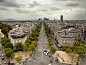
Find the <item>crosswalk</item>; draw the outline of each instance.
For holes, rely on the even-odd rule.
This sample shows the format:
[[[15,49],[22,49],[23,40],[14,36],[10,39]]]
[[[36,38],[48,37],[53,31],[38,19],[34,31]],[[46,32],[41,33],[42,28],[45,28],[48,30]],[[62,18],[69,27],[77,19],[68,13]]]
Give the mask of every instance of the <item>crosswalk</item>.
[[[35,49],[38,51],[44,51],[45,50],[50,51],[50,49]]]

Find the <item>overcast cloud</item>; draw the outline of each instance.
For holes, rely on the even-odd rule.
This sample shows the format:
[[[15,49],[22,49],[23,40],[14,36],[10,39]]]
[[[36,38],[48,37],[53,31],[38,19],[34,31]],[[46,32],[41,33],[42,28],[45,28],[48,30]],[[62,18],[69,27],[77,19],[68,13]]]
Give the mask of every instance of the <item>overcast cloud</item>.
[[[64,17],[64,20],[80,20],[85,19],[86,21],[86,0],[33,0],[35,1],[31,0],[0,0],[0,20],[10,19],[23,20],[35,19],[42,18],[46,17],[50,19],[55,19],[53,18],[57,19],[61,19],[60,18],[61,13]]]

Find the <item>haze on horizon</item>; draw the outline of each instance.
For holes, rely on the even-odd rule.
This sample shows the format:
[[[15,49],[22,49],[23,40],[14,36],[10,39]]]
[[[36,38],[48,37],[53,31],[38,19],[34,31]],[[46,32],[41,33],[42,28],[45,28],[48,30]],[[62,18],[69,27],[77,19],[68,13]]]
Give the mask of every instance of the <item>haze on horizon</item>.
[[[0,20],[8,19],[23,20],[35,19],[42,18],[46,17],[50,19],[55,19],[53,18],[57,19],[60,19],[60,15],[62,14],[64,18],[64,20],[86,20],[86,0],[46,0],[48,1],[44,0],[0,0]]]

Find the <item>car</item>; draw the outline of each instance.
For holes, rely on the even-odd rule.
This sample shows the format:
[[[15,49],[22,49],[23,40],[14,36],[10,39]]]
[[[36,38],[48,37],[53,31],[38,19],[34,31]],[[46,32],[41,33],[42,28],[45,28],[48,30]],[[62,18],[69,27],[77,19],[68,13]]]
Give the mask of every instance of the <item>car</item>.
[[[48,56],[51,57],[50,53]]]
[[[4,60],[4,57],[2,57],[2,60]]]
[[[47,55],[47,53],[44,54]]]
[[[6,64],[6,60],[4,60],[4,64]]]
[[[2,58],[4,56],[2,53]]]
[[[50,62],[53,63],[53,60],[51,58]]]
[[[50,65],[52,64],[47,64]]]
[[[85,55],[86,57],[86,52]]]
[[[44,52],[47,52],[47,50],[44,50]]]

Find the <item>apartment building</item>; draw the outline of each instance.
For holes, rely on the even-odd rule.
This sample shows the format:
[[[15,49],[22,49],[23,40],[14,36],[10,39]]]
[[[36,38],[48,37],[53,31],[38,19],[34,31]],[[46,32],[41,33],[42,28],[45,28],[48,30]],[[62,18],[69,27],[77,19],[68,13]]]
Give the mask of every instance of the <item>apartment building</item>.
[[[26,39],[27,41],[27,35],[25,34],[23,35],[11,35],[11,42],[13,45],[14,47],[16,43],[21,42],[23,46],[25,42]]]
[[[70,45],[74,45],[75,43],[75,36],[74,35],[70,36],[72,35],[65,35],[59,34],[58,41],[61,46],[64,46],[66,44]]]

